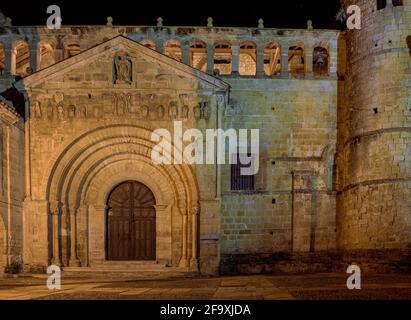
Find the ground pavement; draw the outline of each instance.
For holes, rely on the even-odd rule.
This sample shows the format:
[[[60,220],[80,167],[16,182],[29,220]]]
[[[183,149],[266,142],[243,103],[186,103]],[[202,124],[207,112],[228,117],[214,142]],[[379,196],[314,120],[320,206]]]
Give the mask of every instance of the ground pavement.
[[[65,274],[63,271],[60,290],[49,290],[46,285],[47,275],[22,275],[11,277],[4,277],[0,279],[0,300],[53,299],[61,300],[74,299],[129,299],[186,300],[280,300],[302,299],[306,300],[331,299],[371,299],[375,300],[386,299],[402,299],[411,300],[411,275],[376,275],[362,276],[362,290],[348,290],[346,285],[347,275],[343,274],[278,275],[260,275],[224,277],[186,276],[178,275],[116,274],[108,273],[96,275],[90,274]]]

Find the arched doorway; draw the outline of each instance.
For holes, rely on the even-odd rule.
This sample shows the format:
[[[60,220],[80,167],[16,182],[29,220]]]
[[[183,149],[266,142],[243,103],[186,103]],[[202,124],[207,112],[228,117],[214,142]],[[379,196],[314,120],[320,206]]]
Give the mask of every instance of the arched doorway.
[[[111,192],[107,201],[107,208],[108,206],[106,221],[107,230],[106,235],[106,244],[107,260],[156,260],[156,221],[155,198],[152,192],[148,187],[141,183],[136,181],[127,181],[115,187]]]

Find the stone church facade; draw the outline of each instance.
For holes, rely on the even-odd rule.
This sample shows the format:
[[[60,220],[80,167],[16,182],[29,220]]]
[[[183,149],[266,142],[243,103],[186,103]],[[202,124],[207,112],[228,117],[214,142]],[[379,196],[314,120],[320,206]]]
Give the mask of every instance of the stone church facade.
[[[257,28],[218,28],[209,18],[207,27],[165,27],[159,18],[157,27],[115,26],[110,18],[105,26],[64,26],[57,31],[43,27],[14,27],[4,16],[0,20],[0,159],[0,265],[2,270],[15,268],[30,271],[42,271],[52,263],[67,269],[113,267],[119,263],[150,263],[184,272],[197,271],[210,274],[244,272],[330,270],[355,261],[371,268],[409,267],[409,246],[411,242],[411,112],[409,103],[411,3],[394,1],[382,6],[379,1],[359,0],[344,3],[360,5],[364,23],[362,31],[315,30],[310,22],[306,30],[265,29],[261,20]],[[162,127],[172,132],[175,121],[181,121],[184,130],[197,128],[205,135],[207,129],[260,129],[259,172],[253,177],[240,177],[236,165],[155,165],[151,158],[153,131]]]

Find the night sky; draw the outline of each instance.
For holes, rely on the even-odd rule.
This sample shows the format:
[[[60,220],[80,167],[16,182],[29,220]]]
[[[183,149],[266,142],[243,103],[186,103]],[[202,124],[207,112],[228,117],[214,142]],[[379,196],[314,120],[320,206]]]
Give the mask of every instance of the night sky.
[[[280,28],[306,28],[306,21],[312,19],[314,28],[341,28],[341,24],[335,22],[335,16],[341,6],[339,0],[290,0],[286,1],[278,0],[259,1],[251,0],[246,1],[242,0],[235,1],[231,0],[210,1],[200,0],[185,1],[133,0],[102,0],[98,1],[60,0],[51,0],[47,1],[39,0],[1,0],[0,10],[12,19],[13,25],[45,25],[47,19],[46,8],[53,4],[59,5],[62,11],[63,25],[105,25],[107,16],[112,16],[114,20],[114,25],[155,25],[158,15],[163,18],[165,26],[205,26],[208,16],[214,17],[214,26],[251,27],[257,27],[259,17],[263,18],[265,22],[265,27]]]

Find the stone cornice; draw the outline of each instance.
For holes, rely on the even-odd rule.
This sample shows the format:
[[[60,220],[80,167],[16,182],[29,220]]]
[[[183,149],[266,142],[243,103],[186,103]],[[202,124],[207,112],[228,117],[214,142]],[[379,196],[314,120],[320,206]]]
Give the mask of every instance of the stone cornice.
[[[13,125],[17,123],[20,119],[20,117],[17,112],[13,108],[9,106],[5,103],[1,101],[0,102],[0,119],[11,125]]]

